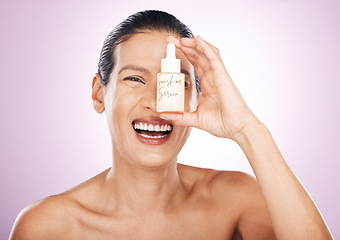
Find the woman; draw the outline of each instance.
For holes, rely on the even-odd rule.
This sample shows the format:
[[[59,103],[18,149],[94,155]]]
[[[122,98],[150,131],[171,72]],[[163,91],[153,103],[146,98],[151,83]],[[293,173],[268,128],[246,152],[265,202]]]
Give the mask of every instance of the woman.
[[[100,59],[98,71],[92,81],[92,97],[95,110],[99,113],[105,112],[112,140],[113,166],[102,173],[70,190],[34,203],[20,213],[12,231],[10,239],[284,239],[332,239],[330,232],[313,202],[287,165],[265,125],[259,121],[249,108],[228,74],[218,50],[199,36],[195,38],[189,29],[172,15],[158,11],[144,11],[132,15],[115,28],[105,40]],[[257,180],[244,173],[212,170],[177,164],[177,156],[190,134],[191,127],[202,129],[216,136],[234,140],[244,152],[255,173]],[[156,77],[160,70],[160,61],[165,55],[167,42],[177,45],[176,55],[182,62],[182,72],[186,74],[185,113],[160,113],[156,111]],[[141,126],[148,126],[150,131],[140,130]],[[151,131],[166,128],[170,131]]]

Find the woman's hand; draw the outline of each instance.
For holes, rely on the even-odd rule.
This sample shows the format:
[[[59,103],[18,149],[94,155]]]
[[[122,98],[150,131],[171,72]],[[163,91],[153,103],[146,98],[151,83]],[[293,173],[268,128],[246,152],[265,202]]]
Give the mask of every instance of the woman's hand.
[[[249,108],[228,74],[217,49],[199,37],[184,39],[169,37],[168,41],[175,44],[185,55],[194,67],[201,82],[201,93],[199,97],[198,107],[195,112],[173,113],[163,113],[159,116],[168,118],[178,125],[196,127],[209,132],[215,136],[230,138],[237,142],[245,154],[255,174],[269,213],[277,239],[312,239],[316,237],[320,239],[333,239],[317,208],[299,181],[288,166],[275,143],[269,131],[257,118]],[[241,234],[255,236],[248,224],[253,224],[254,212],[245,211],[241,216],[244,220],[240,220],[241,225],[246,226]],[[251,219],[243,216],[248,214],[252,215]]]
[[[206,131],[216,136],[235,140],[235,136],[240,132],[259,124],[260,122],[250,109],[231,79],[224,65],[218,49],[205,41],[199,35],[195,38],[182,38],[168,37],[168,42],[175,44],[177,48],[181,50],[194,67],[200,80],[201,86],[201,92],[198,97],[198,106],[196,112],[172,113],[161,113],[160,116],[173,121],[175,125],[184,126],[189,126],[198,128]]]

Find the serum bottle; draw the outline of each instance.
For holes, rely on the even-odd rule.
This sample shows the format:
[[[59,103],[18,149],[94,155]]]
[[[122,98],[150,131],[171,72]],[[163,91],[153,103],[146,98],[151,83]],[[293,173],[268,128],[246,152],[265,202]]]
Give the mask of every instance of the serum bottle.
[[[181,64],[180,59],[176,59],[175,50],[175,45],[170,42],[167,46],[167,53],[166,58],[161,60],[161,73],[157,73],[157,112],[184,112],[184,93],[185,75],[180,72],[181,68]]]

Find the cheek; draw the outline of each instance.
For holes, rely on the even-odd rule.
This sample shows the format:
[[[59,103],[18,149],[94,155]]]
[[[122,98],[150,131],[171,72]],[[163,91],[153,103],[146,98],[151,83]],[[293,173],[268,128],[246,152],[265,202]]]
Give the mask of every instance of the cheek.
[[[186,142],[191,133],[192,127],[183,127],[185,128],[183,136],[184,142]]]
[[[105,109],[108,126],[110,130],[111,134],[113,138],[117,138],[121,134],[121,130],[128,127],[128,114],[131,109],[133,105],[131,98],[131,94],[127,94],[124,89],[117,86],[115,90],[108,93],[105,99]]]
[[[178,134],[176,138],[177,139],[176,142],[175,146],[173,146],[171,151],[175,150],[176,154],[178,154],[181,150],[189,137],[192,129],[191,127],[177,127],[178,129]]]
[[[117,93],[114,97],[112,103],[112,110],[111,114],[114,120],[114,123],[116,123],[116,128],[119,128],[122,123],[128,123],[129,119],[129,114],[138,102],[138,100],[136,94],[132,94],[128,92],[124,91],[117,91]]]

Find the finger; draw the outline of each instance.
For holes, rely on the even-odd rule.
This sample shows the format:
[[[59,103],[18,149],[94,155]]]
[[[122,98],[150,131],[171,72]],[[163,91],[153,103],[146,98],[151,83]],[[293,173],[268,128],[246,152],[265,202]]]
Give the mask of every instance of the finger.
[[[188,47],[184,46],[183,45],[180,49],[185,55],[186,57],[194,67],[198,76],[201,81],[202,92],[210,93],[210,89],[209,88],[216,85],[216,84],[211,81],[216,81],[212,75],[212,70],[217,70],[220,72],[225,72],[225,69],[223,64],[222,63],[223,68],[219,68],[213,67],[211,62],[204,53],[195,48]],[[193,39],[189,39],[191,43],[186,45],[195,46]]]
[[[196,42],[196,38],[181,38],[180,41],[182,45],[187,47],[196,48],[197,44]]]
[[[166,119],[172,121],[175,125],[180,126],[193,127],[197,127],[197,115],[198,114],[189,112],[177,113],[171,113],[163,112],[165,113],[160,113],[160,117],[164,119]]]
[[[215,52],[219,55],[220,55],[219,50],[214,46],[208,42],[203,39],[199,34],[196,38],[200,38],[202,40],[212,48],[213,48]]]
[[[194,38],[180,38],[173,36],[168,36],[166,40],[170,43],[172,43],[184,53],[188,59],[191,59],[191,62],[194,66],[200,64],[203,70],[207,70],[211,68],[210,62],[209,61],[204,54],[204,53],[199,50],[197,50],[196,45],[197,47],[196,39]]]
[[[217,54],[219,55],[219,51],[216,47],[204,40],[203,39],[199,34],[196,38],[181,38],[180,41],[181,42],[183,46],[194,48],[197,48],[197,39],[201,38],[200,39],[202,40],[212,48],[216,53]]]
[[[167,40],[168,43],[172,43],[178,48],[182,47],[181,46],[181,42],[180,38],[173,36],[168,36],[166,40]]]
[[[176,44],[174,45],[179,45],[179,43],[186,47],[195,48],[196,48],[203,52],[203,49],[200,49],[200,48],[197,43],[198,38],[199,39],[203,41],[213,49],[217,55],[221,55],[219,54],[219,50],[214,46],[206,41],[199,35],[195,38],[180,38],[172,36],[170,36],[168,37],[172,39],[169,41],[173,41],[172,43]]]
[[[197,39],[193,38],[181,38],[169,36],[168,41],[175,44],[177,48],[179,48],[184,54],[189,61],[194,67],[196,71],[197,75],[201,81],[201,88],[202,92],[209,92],[209,83],[205,81],[206,77],[206,73],[207,74],[209,75],[209,71],[213,69],[211,62],[204,53],[197,49],[198,44],[197,43]],[[216,51],[216,57],[219,58],[218,49],[213,46],[206,43],[207,44],[215,51]],[[223,68],[219,69],[221,71],[226,72],[224,65],[221,63]]]
[[[197,38],[184,38],[180,39],[181,44],[183,45],[182,50],[185,47],[193,49],[198,50],[198,52],[194,52],[194,57],[205,56],[209,61],[209,65],[204,65],[203,69],[206,71],[211,69],[209,68],[211,68],[215,70],[219,69],[225,71],[226,71],[221,57],[217,48],[210,44],[204,40],[199,36],[195,37]]]
[[[198,77],[200,80],[203,79],[204,79],[204,73],[205,73],[202,68],[198,65],[195,66],[193,65]]]
[[[190,55],[185,53],[185,50],[183,51],[184,46],[181,43],[181,38],[180,38],[173,36],[168,36],[167,38],[167,42],[175,44],[176,47],[181,50],[189,61],[193,66],[197,74],[198,78],[202,81],[204,78],[204,72],[202,68],[199,65],[195,58],[191,57]],[[205,91],[202,89],[202,85],[205,85],[201,83],[201,90]]]
[[[218,68],[226,70],[225,69],[225,68],[221,57],[218,52],[217,48],[214,47],[208,43],[199,36],[196,39],[198,40],[196,41],[197,45],[196,48],[200,51],[204,53],[207,58],[211,61],[211,64],[214,69],[218,69]]]
[[[167,39],[168,42],[171,43],[175,44],[175,46],[183,52],[186,57],[194,67],[198,75],[200,74],[197,72],[202,72],[201,69],[197,69],[200,68],[196,60],[197,56],[190,56],[195,54],[192,52],[195,50],[190,50],[189,48],[185,48],[181,43],[181,39],[177,37],[172,36],[168,36]],[[199,54],[198,52],[196,55]],[[208,64],[208,62],[205,63]],[[191,52],[192,54],[189,53]]]
[[[204,53],[194,48],[182,46],[180,49],[185,55],[189,61],[193,64],[194,67],[199,66],[205,71],[212,69],[212,67],[210,61],[205,55]]]

